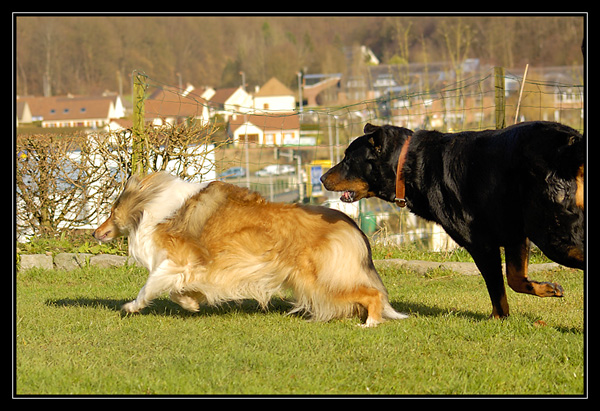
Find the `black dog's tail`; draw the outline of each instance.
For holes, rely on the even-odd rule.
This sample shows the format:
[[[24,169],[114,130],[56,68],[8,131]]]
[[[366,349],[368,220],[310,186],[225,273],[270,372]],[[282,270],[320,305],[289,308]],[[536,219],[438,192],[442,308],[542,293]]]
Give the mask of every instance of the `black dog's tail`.
[[[585,224],[584,201],[584,165],[586,157],[586,138],[571,128],[557,123],[541,122],[532,125],[532,140],[534,150],[527,159],[530,169],[535,177],[527,182],[525,195],[529,197],[524,212],[525,229],[528,238],[542,250],[546,256],[562,265],[581,269],[585,269]]]
[[[584,165],[586,148],[584,138],[581,136],[572,136],[567,143],[567,145],[558,149],[558,163],[559,171],[566,177],[573,177],[577,174],[579,169]]]
[[[523,166],[528,168],[532,173],[546,180],[551,176],[567,181],[574,181],[582,172],[582,168],[585,162],[586,154],[586,140],[584,136],[572,128],[559,123],[538,121],[538,122],[522,123],[521,127],[518,125],[513,128],[514,132],[519,131],[524,138],[520,139],[523,146],[515,149],[523,151],[525,160]]]
[[[563,126],[560,130],[561,133],[560,144],[557,148],[555,157],[553,162],[556,168],[557,173],[563,178],[567,179],[574,179],[580,174],[585,161],[586,151],[586,144],[585,137],[570,128]]]
[[[565,181],[572,182],[575,190],[574,195],[575,205],[577,208],[584,209],[584,165],[586,157],[586,141],[585,137],[569,127],[560,124],[557,129],[557,134],[560,136],[555,140],[559,143],[555,150],[554,158],[552,160],[551,169],[553,168],[556,176]]]

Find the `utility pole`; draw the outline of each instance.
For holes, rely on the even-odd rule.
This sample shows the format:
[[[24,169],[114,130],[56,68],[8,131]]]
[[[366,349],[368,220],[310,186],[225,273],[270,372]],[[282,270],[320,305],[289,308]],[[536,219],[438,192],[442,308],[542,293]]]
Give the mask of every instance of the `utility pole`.
[[[299,150],[290,149],[286,151],[281,150],[276,148],[276,158],[279,158],[280,156],[289,158],[291,161],[296,160],[297,172],[296,170],[297,175],[298,191],[299,197],[299,201],[302,202],[304,195],[304,187],[302,179],[302,160],[301,151]]]
[[[245,83],[246,85],[245,77],[245,73],[244,71],[240,71],[239,74],[241,75],[242,79],[242,87],[243,91],[246,91],[246,88]]]
[[[303,106],[302,87],[302,72],[300,71],[297,72],[298,79],[298,83],[299,103],[299,113],[302,113],[303,111]]]

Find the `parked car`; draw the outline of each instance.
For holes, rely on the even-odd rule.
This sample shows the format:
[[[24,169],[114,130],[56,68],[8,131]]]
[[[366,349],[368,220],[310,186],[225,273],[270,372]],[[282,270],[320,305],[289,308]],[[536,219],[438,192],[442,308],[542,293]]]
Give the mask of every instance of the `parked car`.
[[[244,177],[246,176],[246,172],[245,168],[241,167],[233,167],[226,170],[219,174],[219,179],[238,178]]]
[[[292,174],[296,171],[294,166],[290,165],[282,165],[277,164],[273,165],[270,165],[256,172],[255,175],[260,177],[272,175],[277,175]]]

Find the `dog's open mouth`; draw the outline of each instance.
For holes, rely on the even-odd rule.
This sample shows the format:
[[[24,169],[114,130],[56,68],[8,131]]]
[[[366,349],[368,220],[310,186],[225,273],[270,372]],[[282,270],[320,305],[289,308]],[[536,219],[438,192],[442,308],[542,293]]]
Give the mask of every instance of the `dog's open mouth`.
[[[341,197],[340,198],[341,201],[349,203],[353,202],[355,198],[356,194],[356,192],[354,191],[344,191]]]

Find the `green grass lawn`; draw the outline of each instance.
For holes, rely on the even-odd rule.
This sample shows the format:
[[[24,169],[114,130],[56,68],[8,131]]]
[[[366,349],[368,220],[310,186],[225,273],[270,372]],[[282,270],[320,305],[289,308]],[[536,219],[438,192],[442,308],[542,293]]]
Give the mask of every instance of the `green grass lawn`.
[[[232,303],[218,308],[205,308],[199,313],[188,313],[164,297],[138,315],[123,316],[119,311],[121,304],[135,297],[146,278],[146,270],[130,267],[116,269],[85,268],[69,272],[59,271],[30,270],[16,274],[16,372],[15,389],[17,395],[86,394],[136,395],[155,394],[232,395],[236,394],[307,395],[584,395],[584,279],[581,270],[559,270],[536,274],[535,279],[559,282],[565,289],[565,298],[543,299],[507,291],[512,316],[503,321],[487,319],[492,308],[481,276],[466,276],[436,269],[424,275],[396,268],[379,269],[396,310],[412,313],[411,318],[400,321],[389,321],[373,329],[358,328],[359,319],[336,320],[326,323],[309,322],[300,317],[284,315],[290,305],[276,298],[268,312],[261,311],[255,302]]]

